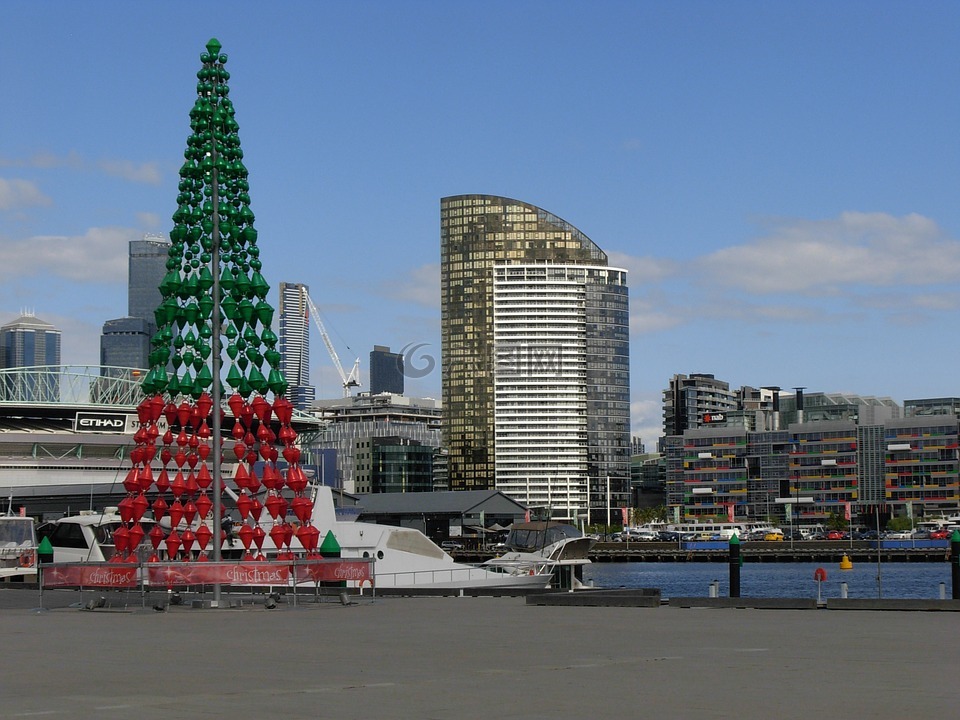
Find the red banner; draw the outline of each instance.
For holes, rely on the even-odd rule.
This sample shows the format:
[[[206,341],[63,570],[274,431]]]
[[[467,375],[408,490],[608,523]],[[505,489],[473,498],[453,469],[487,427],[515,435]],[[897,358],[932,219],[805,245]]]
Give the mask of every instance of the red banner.
[[[287,586],[294,575],[297,582],[373,582],[372,560],[315,559],[295,562],[254,562],[236,563],[232,562],[150,563],[144,567],[146,584],[153,587],[174,588],[197,585],[270,586]],[[140,580],[140,566],[114,563],[70,563],[48,565],[43,567],[43,584],[44,588],[69,587],[137,588]]]
[[[295,565],[297,582],[328,582],[345,581],[372,582],[372,562],[368,560],[349,561],[345,560],[327,560]]]
[[[43,566],[42,575],[43,588],[66,587],[137,588],[139,581],[138,566],[112,563],[89,564],[74,563]]]
[[[261,562],[233,563],[195,563],[166,563],[148,564],[147,569],[147,585],[172,588],[194,585],[207,585],[218,584],[248,586],[267,586],[288,585],[290,577],[290,563]]]

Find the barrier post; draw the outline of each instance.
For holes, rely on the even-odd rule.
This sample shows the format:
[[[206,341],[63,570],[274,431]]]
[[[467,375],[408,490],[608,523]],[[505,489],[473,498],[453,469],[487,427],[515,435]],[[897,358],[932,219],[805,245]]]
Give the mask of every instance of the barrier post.
[[[954,530],[950,540],[951,553],[950,557],[952,582],[952,599],[960,599],[960,530]]]
[[[741,551],[739,537],[734,533],[729,542],[729,596],[732,598],[740,598],[740,583]]]

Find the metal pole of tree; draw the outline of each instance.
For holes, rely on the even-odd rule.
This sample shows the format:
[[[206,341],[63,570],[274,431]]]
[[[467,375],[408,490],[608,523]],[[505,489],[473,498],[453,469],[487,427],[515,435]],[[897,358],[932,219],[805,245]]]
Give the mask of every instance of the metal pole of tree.
[[[211,273],[213,277],[211,323],[212,327],[211,346],[211,372],[213,380],[211,389],[212,403],[212,485],[213,491],[212,504],[213,558],[214,563],[222,560],[222,549],[221,494],[222,490],[221,397],[220,377],[221,373],[221,359],[220,334],[221,330],[220,263],[219,194],[218,151],[216,139],[217,131],[211,132],[211,158],[213,162],[211,173],[212,226],[211,237]],[[221,598],[221,584],[217,581],[213,586],[213,605],[218,608]],[[213,76],[213,92],[215,97],[220,75],[216,72]]]

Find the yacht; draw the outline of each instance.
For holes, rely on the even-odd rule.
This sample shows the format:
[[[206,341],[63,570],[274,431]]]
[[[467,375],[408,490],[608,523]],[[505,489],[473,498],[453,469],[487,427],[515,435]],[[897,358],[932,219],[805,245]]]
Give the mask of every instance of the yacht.
[[[583,568],[591,563],[588,554],[596,540],[584,534],[572,525],[550,521],[514,523],[505,542],[506,550],[497,557],[483,563],[482,567],[499,569],[517,576],[528,574],[549,574],[550,586],[559,589],[574,590],[583,588]]]
[[[518,574],[508,567],[487,564],[475,565],[459,562],[418,530],[356,521],[356,514],[349,511],[336,513],[330,487],[320,486],[316,489],[312,519],[312,524],[320,530],[322,538],[329,530],[340,547],[340,557],[344,559],[374,559],[375,588],[547,588],[552,581],[552,572],[542,566],[528,569],[525,574]]]
[[[34,580],[37,573],[37,540],[33,518],[8,513],[0,516],[0,581],[21,580]]]

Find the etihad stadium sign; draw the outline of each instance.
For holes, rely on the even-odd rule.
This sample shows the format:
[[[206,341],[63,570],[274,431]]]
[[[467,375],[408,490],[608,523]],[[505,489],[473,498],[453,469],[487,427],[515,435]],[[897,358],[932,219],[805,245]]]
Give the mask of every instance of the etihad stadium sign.
[[[137,414],[98,412],[77,412],[74,426],[75,432],[102,433],[118,433],[134,434],[139,428]],[[158,429],[165,431],[166,421],[164,417],[158,423]]]

